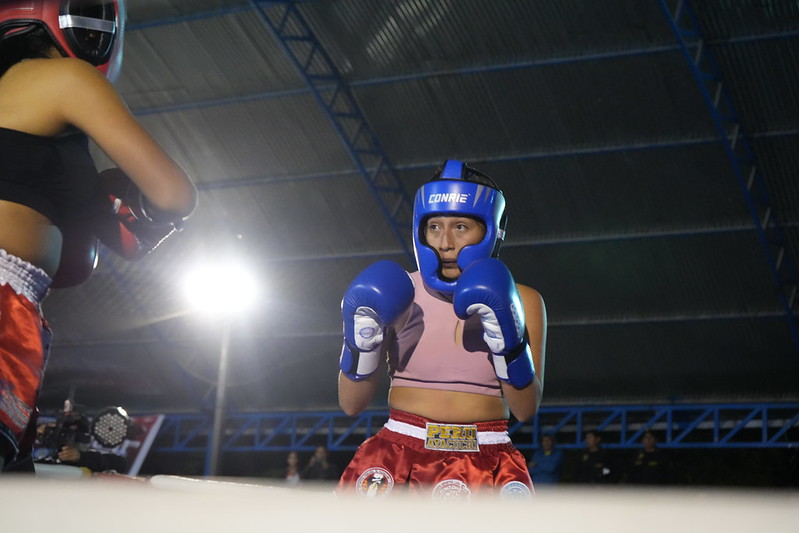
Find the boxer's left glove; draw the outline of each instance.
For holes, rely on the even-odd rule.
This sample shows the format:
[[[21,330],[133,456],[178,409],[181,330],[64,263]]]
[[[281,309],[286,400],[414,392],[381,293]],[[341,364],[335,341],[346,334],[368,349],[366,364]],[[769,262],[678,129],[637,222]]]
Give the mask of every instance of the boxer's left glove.
[[[180,221],[166,220],[155,211],[135,184],[119,168],[111,168],[100,173],[99,177],[102,193],[99,202],[99,211],[95,226],[95,233],[102,243],[127,260],[138,260],[153,250],[174,232],[180,230]]]
[[[525,324],[525,314],[523,304],[512,276],[507,267],[499,259],[487,258],[476,261],[468,266],[458,278],[453,296],[453,304],[456,315],[463,320],[476,313],[480,318],[484,332],[484,338],[492,355],[492,361],[497,377],[517,388],[524,388],[532,382],[535,376],[535,370]]]
[[[69,228],[62,230],[63,239],[59,267],[53,277],[52,288],[64,288],[76,286],[88,280],[96,267],[98,261],[97,248],[98,250],[97,239],[90,228]]]
[[[341,302],[344,332],[344,340],[340,362],[340,370],[353,381],[361,381],[373,374],[378,367],[386,328],[396,322],[412,304],[414,296],[414,285],[408,273],[398,264],[392,261],[385,260],[372,264],[361,272],[352,282],[347,289]]]

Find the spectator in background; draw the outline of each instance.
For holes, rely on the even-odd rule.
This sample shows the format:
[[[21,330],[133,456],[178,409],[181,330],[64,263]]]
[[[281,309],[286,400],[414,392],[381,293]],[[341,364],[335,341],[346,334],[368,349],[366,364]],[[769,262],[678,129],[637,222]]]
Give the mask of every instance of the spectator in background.
[[[92,421],[83,411],[82,406],[73,406],[71,411],[64,413],[57,424],[43,424],[37,430],[36,452],[34,456],[39,463],[58,464],[81,467],[96,473],[108,472],[119,473],[126,473],[128,469],[128,462],[126,458],[97,441],[92,431]]]
[[[270,472],[269,477],[280,479],[283,485],[289,487],[295,487],[300,484],[302,478],[301,476],[299,462],[299,454],[295,451],[290,451],[286,457],[286,463],[284,467],[276,469]]]
[[[554,435],[550,433],[546,433],[541,437],[540,446],[534,453],[531,459],[528,463],[528,467],[535,485],[548,484],[555,484],[560,481],[561,469],[563,458],[563,454],[561,450],[556,448]]]
[[[296,451],[290,451],[286,460],[286,465],[283,478],[287,486],[295,486],[299,484],[301,480],[299,469],[299,457]]]
[[[643,434],[641,440],[642,448],[639,450],[634,459],[627,477],[627,481],[632,484],[646,485],[649,484],[657,485],[662,484],[667,484],[671,482],[671,465],[669,459],[657,446],[657,438],[650,430],[646,430]]]
[[[603,484],[614,483],[617,478],[615,468],[612,463],[611,458],[607,452],[602,446],[602,434],[597,430],[589,430],[585,436],[585,448],[578,459],[574,475],[574,481],[578,483],[587,484]]]
[[[309,480],[337,480],[339,476],[339,472],[335,464],[331,463],[328,458],[328,452],[325,446],[320,445],[316,449],[305,468],[301,471],[301,478]]]
[[[271,469],[267,472],[266,476],[270,478],[278,479],[282,482],[280,484],[287,487],[295,487],[300,484],[302,480],[299,463],[299,454],[295,451],[290,451],[286,457],[286,462],[284,466]]]
[[[82,467],[94,472],[107,472],[120,473],[124,474],[128,468],[127,460],[123,457],[114,453],[102,451],[90,448],[83,448],[77,445],[68,445],[61,448],[58,454],[59,461],[64,464]]]

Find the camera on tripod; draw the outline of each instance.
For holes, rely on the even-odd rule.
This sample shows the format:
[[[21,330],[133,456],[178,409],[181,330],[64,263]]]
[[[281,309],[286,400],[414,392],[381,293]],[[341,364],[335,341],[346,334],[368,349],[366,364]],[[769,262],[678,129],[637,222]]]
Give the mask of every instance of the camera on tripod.
[[[113,448],[123,443],[127,437],[130,426],[130,420],[125,410],[120,407],[106,407],[91,420],[84,412],[80,406],[73,405],[71,401],[66,400],[63,412],[59,413],[54,424],[46,426],[40,438],[43,447],[50,450],[49,455],[44,459],[48,462],[58,462],[58,453],[65,447],[71,447],[81,451],[89,449],[92,439],[105,448]]]

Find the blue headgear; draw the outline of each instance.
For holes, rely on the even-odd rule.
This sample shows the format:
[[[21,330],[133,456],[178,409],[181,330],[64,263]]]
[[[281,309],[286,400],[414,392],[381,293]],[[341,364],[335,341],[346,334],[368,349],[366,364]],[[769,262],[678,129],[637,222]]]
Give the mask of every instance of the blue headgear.
[[[476,218],[486,225],[486,233],[482,241],[474,245],[465,246],[459,253],[457,261],[461,270],[476,260],[489,257],[497,257],[505,234],[505,200],[503,194],[489,177],[471,168],[461,161],[447,160],[440,171],[427,183],[418,189],[414,203],[413,239],[417,265],[426,286],[445,294],[453,294],[456,281],[441,277],[441,262],[437,251],[427,245],[424,233],[427,219],[434,215],[465,216]]]

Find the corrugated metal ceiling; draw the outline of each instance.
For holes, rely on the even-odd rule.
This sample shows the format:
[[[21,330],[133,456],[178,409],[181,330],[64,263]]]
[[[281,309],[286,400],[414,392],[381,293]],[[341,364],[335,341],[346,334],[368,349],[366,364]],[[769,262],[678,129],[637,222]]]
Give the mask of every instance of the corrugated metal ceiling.
[[[433,0],[393,1],[337,0],[297,2],[298,9],[350,89],[409,196],[446,157],[466,160],[498,180],[509,200],[509,237],[502,256],[521,282],[539,289],[547,302],[550,322],[544,402],[775,399],[799,397],[799,354],[730,158],[658,0],[599,3],[589,1]],[[346,285],[363,266],[386,257],[413,266],[334,126],[254,5],[276,12],[284,2],[131,0],[125,62],[119,89],[136,115],[190,173],[202,191],[200,208],[182,233],[133,266],[105,253],[93,279],[82,287],[52,293],[44,306],[57,335],[43,393],[44,408],[57,408],[73,386],[77,401],[89,405],[121,404],[134,411],[177,411],[207,408],[215,376],[220,330],[190,316],[176,286],[189,265],[227,254],[247,257],[271,290],[258,309],[233,329],[232,407],[244,410],[336,407],[335,380],[340,339],[339,300]],[[757,159],[794,262],[799,253],[797,169],[799,165],[799,8],[794,1],[694,1],[701,25]],[[109,163],[97,152],[101,168]]]

